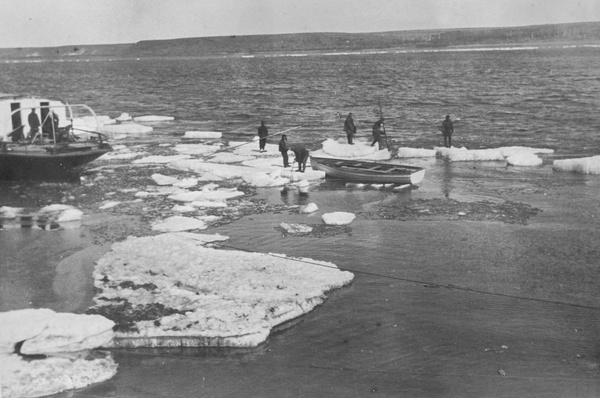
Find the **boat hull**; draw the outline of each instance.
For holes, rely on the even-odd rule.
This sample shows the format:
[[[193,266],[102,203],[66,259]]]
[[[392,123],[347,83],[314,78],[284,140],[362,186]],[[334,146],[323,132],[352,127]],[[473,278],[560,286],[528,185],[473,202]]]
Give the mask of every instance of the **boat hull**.
[[[0,148],[0,180],[7,181],[27,180],[36,181],[61,180],[72,177],[85,165],[113,149],[107,143],[94,146],[50,146],[28,145],[6,145]]]
[[[353,182],[365,183],[388,184],[407,184],[416,185],[422,181],[426,171],[420,167],[394,164],[371,162],[359,160],[326,158],[311,157],[311,167],[315,170],[325,171],[327,177],[332,178],[342,179]]]

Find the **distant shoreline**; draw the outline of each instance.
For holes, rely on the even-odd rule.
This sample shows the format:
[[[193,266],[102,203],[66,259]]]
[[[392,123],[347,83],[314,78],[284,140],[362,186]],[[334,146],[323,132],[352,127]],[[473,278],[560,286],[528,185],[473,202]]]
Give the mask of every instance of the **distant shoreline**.
[[[0,60],[39,59],[58,59],[65,58],[86,59],[98,57],[126,58],[181,57],[261,56],[266,54],[299,53],[338,53],[380,51],[393,51],[420,52],[426,50],[452,50],[489,48],[522,47],[552,47],[600,45],[600,22],[579,23],[499,28],[482,28],[402,31],[367,33],[310,33],[238,36],[205,37],[142,41],[134,43],[95,45],[74,45],[54,47],[20,48],[8,48],[0,49]]]
[[[314,50],[278,51],[250,53],[246,52],[238,53],[214,53],[198,55],[147,55],[138,56],[122,54],[115,55],[105,54],[75,54],[53,55],[30,55],[18,57],[4,57],[0,49],[0,63],[19,63],[66,62],[117,61],[136,61],[156,59],[241,59],[264,58],[287,58],[317,56],[377,55],[390,54],[399,54],[481,52],[539,50],[600,49],[600,40],[587,42],[564,42],[508,43],[495,45],[487,44],[475,44],[471,45],[436,47],[438,46],[405,47],[347,50]]]

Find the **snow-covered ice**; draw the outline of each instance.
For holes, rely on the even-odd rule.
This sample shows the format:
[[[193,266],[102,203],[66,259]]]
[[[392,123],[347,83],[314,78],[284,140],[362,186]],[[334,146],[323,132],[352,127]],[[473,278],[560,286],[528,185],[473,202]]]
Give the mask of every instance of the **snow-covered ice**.
[[[112,250],[98,261],[94,273],[95,286],[100,290],[95,299],[97,312],[114,300],[129,302],[135,308],[142,308],[160,303],[167,310],[154,319],[135,321],[136,330],[118,331],[112,345],[119,347],[134,346],[255,346],[265,341],[273,327],[304,314],[323,302],[327,291],[344,286],[352,281],[353,274],[338,269],[334,264],[308,259],[298,260],[281,255],[212,249],[201,245],[201,240],[193,238],[194,234],[168,233],[151,237],[129,238],[112,246]],[[132,283],[141,288],[126,288]],[[149,290],[142,286],[156,286]]]
[[[56,313],[48,308],[16,310],[0,313],[0,396],[7,398],[35,397],[48,395],[71,389],[80,388],[109,379],[116,374],[117,366],[110,354],[95,355],[89,358],[85,355],[85,351],[110,344],[114,336],[113,327],[115,323],[99,315],[89,315],[66,313]],[[44,357],[26,361],[19,353],[30,355],[40,355]],[[18,342],[21,348],[16,352]]]

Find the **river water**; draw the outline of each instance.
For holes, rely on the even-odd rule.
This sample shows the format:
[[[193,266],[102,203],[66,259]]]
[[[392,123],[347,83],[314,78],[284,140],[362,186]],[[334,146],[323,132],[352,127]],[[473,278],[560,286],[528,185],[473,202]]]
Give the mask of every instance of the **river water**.
[[[590,47],[511,50],[290,56],[245,58],[96,60],[0,64],[0,91],[62,97],[73,103],[87,103],[101,115],[117,116],[121,113],[175,116],[174,122],[155,125],[151,135],[124,140],[131,146],[152,139],[174,144],[188,130],[221,130],[226,138],[240,140],[252,137],[263,119],[273,132],[302,125],[289,139],[317,148],[324,138],[340,138],[344,115],[353,111],[360,135],[370,136],[370,126],[382,110],[389,119],[386,128],[394,145],[430,148],[441,143],[437,127],[446,113],[455,117],[455,140],[469,149],[519,145],[555,149],[540,168],[507,167],[503,162],[448,162],[441,159],[407,160],[427,168],[426,178],[418,189],[396,192],[356,189],[329,182],[312,187],[308,197],[273,189],[258,189],[257,196],[275,204],[317,203],[321,213],[342,210],[358,214],[347,233],[320,238],[284,236],[276,227],[283,221],[320,223],[319,215],[303,216],[285,212],[252,215],[207,231],[230,236],[233,247],[330,261],[357,274],[353,285],[331,293],[325,304],[273,335],[257,349],[115,350],[120,373],[108,382],[56,397],[238,397],[404,396],[415,397],[530,397],[599,396],[600,390],[598,263],[600,256],[600,177],[554,172],[550,165],[555,158],[597,155],[600,150],[598,109],[600,86],[600,49]],[[82,225],[43,229],[4,226],[0,231],[0,299],[0,310],[44,306],[63,311],[84,312],[94,292],[89,277],[93,263],[108,247],[90,244],[90,230],[112,216],[91,210],[90,201],[105,199],[76,198],[87,211]],[[466,219],[439,213],[402,220],[384,220],[366,216],[374,209],[417,202],[430,206],[436,201],[522,203],[542,211],[521,223]],[[34,207],[62,201],[81,192],[77,185],[63,184],[0,184],[0,205]],[[113,220],[114,230],[122,223],[143,223],[137,215]]]

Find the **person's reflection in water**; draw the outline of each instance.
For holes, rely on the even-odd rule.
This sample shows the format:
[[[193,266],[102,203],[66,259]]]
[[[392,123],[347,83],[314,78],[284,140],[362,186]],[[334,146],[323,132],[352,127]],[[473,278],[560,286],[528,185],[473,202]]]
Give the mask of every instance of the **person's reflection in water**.
[[[450,198],[450,193],[452,189],[452,179],[453,175],[452,170],[452,162],[446,161],[444,161],[444,165],[442,177],[442,189],[443,193],[446,198]]]
[[[297,187],[293,186],[289,187],[290,186],[285,186],[281,191],[281,198],[283,203],[289,206],[298,205],[302,206],[308,204],[309,195],[308,192],[300,192]]]

